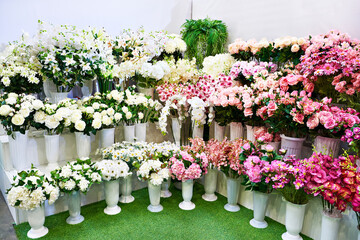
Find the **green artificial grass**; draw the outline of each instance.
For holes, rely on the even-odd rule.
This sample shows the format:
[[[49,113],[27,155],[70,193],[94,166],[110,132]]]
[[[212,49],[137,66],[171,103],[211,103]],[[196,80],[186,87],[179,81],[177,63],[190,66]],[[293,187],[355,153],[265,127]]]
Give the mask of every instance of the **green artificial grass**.
[[[159,213],[151,213],[146,209],[149,204],[149,200],[147,188],[132,192],[135,199],[134,203],[126,204],[119,204],[122,210],[120,214],[113,216],[106,215],[103,210],[106,206],[105,201],[99,202],[82,207],[82,215],[86,218],[82,223],[75,225],[68,225],[65,221],[68,216],[68,212],[63,212],[46,218],[45,226],[49,228],[49,233],[41,239],[57,239],[66,240],[70,239],[83,240],[89,240],[96,239],[103,240],[107,239],[111,240],[120,239],[180,239],[184,240],[205,239],[232,239],[255,240],[263,240],[281,239],[281,235],[286,231],[285,226],[269,218],[265,218],[269,226],[265,229],[254,229],[249,223],[253,216],[253,211],[242,206],[240,211],[236,213],[228,212],[224,210],[224,206],[227,202],[226,198],[218,194],[218,200],[214,202],[206,202],[200,197],[204,192],[203,188],[200,184],[195,184],[194,189],[194,195],[192,200],[196,205],[196,209],[189,211],[182,210],[177,206],[182,200],[181,191],[171,187],[173,196],[169,198],[160,200],[165,210]],[[17,235],[19,239],[27,239],[26,234],[30,227],[28,223],[23,223],[14,227]],[[303,236],[304,240],[311,238]]]

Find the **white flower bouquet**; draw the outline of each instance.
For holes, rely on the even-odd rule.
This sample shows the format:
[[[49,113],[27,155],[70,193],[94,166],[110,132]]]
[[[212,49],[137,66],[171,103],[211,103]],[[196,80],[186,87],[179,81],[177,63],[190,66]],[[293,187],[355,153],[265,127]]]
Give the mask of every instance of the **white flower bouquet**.
[[[86,193],[90,188],[92,184],[96,183],[100,183],[102,179],[101,171],[95,164],[91,159],[82,160],[78,159],[79,160],[68,163],[62,167],[55,170],[51,172],[51,176],[59,187],[61,192],[70,193],[74,191],[80,191]]]
[[[7,190],[7,199],[10,205],[24,210],[32,210],[40,206],[47,200],[49,204],[53,204],[57,200],[59,196],[59,189],[52,179],[46,176],[39,170],[33,167],[26,171],[22,171],[17,173],[12,184],[11,188]]]
[[[132,175],[132,172],[128,171],[130,170],[128,165],[124,161],[120,160],[103,160],[101,161],[96,163],[97,168],[101,170],[103,180],[106,181],[116,180],[120,178],[124,178],[130,175]]]
[[[229,54],[228,53],[225,53],[221,54],[217,54],[214,56],[209,56],[204,59],[203,63],[203,67],[202,71],[207,75],[210,75],[215,78],[219,76],[219,74],[227,74],[229,73],[231,68],[235,62],[235,58]]]
[[[147,154],[149,159],[154,160],[158,160],[164,163],[167,163],[172,156],[180,151],[180,148],[173,143],[172,143],[168,141],[164,141],[166,142],[158,143],[148,143],[147,146]]]
[[[146,160],[141,163],[139,168],[137,171],[137,175],[140,180],[147,181],[154,185],[161,185],[163,181],[169,178],[170,176],[170,172],[168,168],[167,169],[167,164],[162,162],[159,160]]]

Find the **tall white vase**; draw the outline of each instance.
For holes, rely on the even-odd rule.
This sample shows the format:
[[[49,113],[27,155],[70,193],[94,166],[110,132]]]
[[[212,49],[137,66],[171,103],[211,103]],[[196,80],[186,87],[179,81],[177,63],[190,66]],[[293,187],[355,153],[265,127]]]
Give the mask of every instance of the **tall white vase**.
[[[205,180],[204,184],[205,194],[202,195],[202,198],[206,201],[212,202],[217,200],[217,196],[215,194],[216,189],[217,185],[217,182],[218,170],[210,168],[209,168],[207,173],[205,176]]]
[[[57,90],[56,86],[52,81],[48,79],[44,79],[43,84],[43,89],[46,96],[48,98],[51,100],[51,92],[56,92]]]
[[[322,217],[321,230],[321,240],[336,240],[338,239],[340,224],[342,218],[331,217],[323,213]]]
[[[132,142],[134,142],[135,136],[135,125],[124,125],[124,133],[125,141]]]
[[[28,169],[32,166],[31,165],[27,160],[27,155],[28,135],[28,131],[27,131],[23,134],[17,131],[16,130],[13,134],[8,137],[9,139],[9,147],[11,160],[14,168],[18,171],[20,171]]]
[[[169,190],[169,189],[171,182],[171,178],[169,177],[165,182],[164,180],[161,186],[161,197],[164,198],[168,198],[172,196],[172,194]]]
[[[315,149],[318,153],[321,153],[325,155],[330,155],[330,154],[334,157],[338,157],[339,153],[341,140],[340,139],[330,138],[319,136],[318,135],[315,139],[314,143]]]
[[[268,202],[269,196],[269,194],[263,193],[257,191],[253,191],[253,211],[254,217],[251,221],[250,219],[250,225],[254,226],[253,227],[262,229],[267,227],[268,225],[266,221],[264,220],[265,218],[266,210]]]
[[[131,195],[132,191],[132,175],[129,175],[123,179],[120,188],[121,186],[121,194],[122,194],[119,201],[122,203],[130,203],[134,201],[136,199]]]
[[[150,201],[150,205],[146,208],[151,212],[159,212],[163,210],[163,206],[160,204],[161,186],[162,185],[154,185],[149,182],[151,181],[148,181],[148,189]]]
[[[230,140],[241,139],[244,137],[244,130],[243,126],[241,122],[231,122],[230,125]]]
[[[152,100],[153,98],[154,100],[154,88],[145,88],[137,87],[140,94],[141,93],[142,93],[146,95],[146,96],[150,96]]]
[[[203,138],[204,128],[204,126],[203,125],[199,126],[194,121],[193,123],[193,133],[192,137],[194,138],[198,137],[199,138]]]
[[[60,135],[49,135],[45,134],[44,136],[45,142],[45,150],[46,156],[48,163],[47,167],[50,171],[58,167],[59,154],[60,144]]]
[[[32,228],[28,231],[27,235],[29,238],[34,239],[39,238],[45,236],[48,232],[48,228],[44,227],[45,219],[45,208],[43,203],[42,205],[32,210],[27,211],[27,216],[29,224]]]
[[[285,240],[302,240],[302,238],[299,234],[302,230],[304,218],[306,207],[307,204],[300,205],[298,204],[294,204],[287,201],[286,202],[286,211],[285,224],[287,232],[283,233],[282,235],[282,239]]]
[[[214,124],[214,131],[215,139],[219,140],[217,141],[222,141],[224,139],[225,133],[225,126],[220,126],[216,121]]]
[[[181,134],[181,126],[178,119],[176,118],[172,118],[172,130],[175,143],[178,146],[180,146]]]
[[[69,224],[77,224],[81,223],[84,219],[84,218],[81,214],[81,196],[79,191],[74,191],[69,194],[68,195],[68,204],[69,212],[70,216],[66,219],[66,222]]]
[[[82,91],[83,98],[88,97],[92,94],[93,90],[93,80],[86,80],[83,82],[83,86],[81,88],[81,93]]]
[[[224,206],[225,210],[232,212],[236,212],[240,210],[240,208],[238,204],[237,203],[239,194],[240,186],[240,179],[236,179],[228,177],[227,178],[227,195],[228,203]]]
[[[65,99],[66,99],[69,93],[70,92],[50,92],[51,96],[51,102],[54,104],[56,104]]]
[[[305,140],[305,138],[298,138],[288,137],[282,134],[281,135],[281,148],[287,150],[285,157],[292,155],[296,155],[294,156],[298,159],[301,158],[301,155],[303,143]]]
[[[247,135],[247,140],[248,140],[254,143],[256,140],[254,134],[254,127],[250,125],[246,125]]]
[[[179,205],[180,209],[185,210],[192,210],[195,208],[195,204],[192,202],[191,201],[193,194],[193,180],[191,179],[182,182],[182,196],[184,201],[182,201]]]
[[[135,136],[137,140],[137,141],[141,141],[146,142],[146,135],[147,123],[138,123],[136,124],[135,125]]]
[[[121,212],[121,208],[117,205],[119,201],[119,187],[120,179],[115,179],[117,180],[105,181],[104,182],[105,196],[105,200],[107,204],[107,206],[104,210],[104,213],[108,215],[115,215]]]
[[[75,132],[76,142],[76,146],[78,157],[81,159],[86,159],[90,157],[91,149],[91,137],[81,132]]]
[[[115,130],[115,128],[109,128],[107,129],[103,129],[100,131],[101,145],[102,148],[108,147],[114,144]]]

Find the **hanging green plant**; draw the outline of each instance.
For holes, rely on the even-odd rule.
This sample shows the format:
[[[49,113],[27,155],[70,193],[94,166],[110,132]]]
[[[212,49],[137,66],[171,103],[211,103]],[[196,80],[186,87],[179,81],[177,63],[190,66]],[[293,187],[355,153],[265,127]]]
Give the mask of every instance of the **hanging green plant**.
[[[197,61],[197,65],[201,67],[203,61],[205,57],[209,56],[213,56],[220,53],[224,53],[226,49],[225,47],[227,40],[228,34],[227,30],[227,26],[220,20],[212,20],[208,18],[196,20],[188,19],[182,26],[182,30],[181,32],[183,40],[186,42],[187,46],[186,56],[190,59],[195,57]]]

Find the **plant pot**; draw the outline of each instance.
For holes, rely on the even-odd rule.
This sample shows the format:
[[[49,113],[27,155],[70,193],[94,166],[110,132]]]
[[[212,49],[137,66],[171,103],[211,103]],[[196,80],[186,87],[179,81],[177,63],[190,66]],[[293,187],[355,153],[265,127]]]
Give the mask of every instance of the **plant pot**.
[[[136,199],[131,195],[132,191],[132,175],[129,175],[123,179],[120,188],[121,186],[121,194],[122,194],[119,201],[122,203],[130,203],[134,201]]]
[[[25,134],[20,133],[19,131],[15,131],[8,138],[9,138],[9,148],[11,160],[14,168],[18,171],[20,171],[28,169],[32,166],[31,165],[27,160],[27,155],[28,135],[28,131],[25,132]]]
[[[217,196],[215,194],[216,189],[217,185],[217,182],[218,170],[210,168],[205,176],[205,180],[204,184],[205,194],[202,195],[202,198],[206,201],[212,202],[217,200]]]
[[[267,227],[268,225],[266,221],[264,220],[265,218],[266,210],[268,202],[269,196],[269,194],[264,193],[256,191],[253,191],[253,211],[254,217],[251,221],[250,219],[250,225],[256,228],[258,228],[262,229]]]
[[[318,135],[315,139],[314,143],[315,149],[316,152],[321,153],[325,155],[331,155],[336,158],[339,154],[341,140],[340,139],[330,138],[319,136]]]
[[[192,202],[191,201],[193,194],[193,180],[191,179],[182,182],[182,196],[184,201],[179,204],[180,209],[185,210],[192,210],[195,208],[195,204]]]
[[[182,190],[182,182],[176,181],[174,183],[174,187],[179,190]]]
[[[47,167],[50,171],[58,167],[59,154],[60,144],[60,135],[49,135],[45,134],[44,136],[45,144],[45,150],[46,156],[48,163]]]
[[[118,180],[104,181],[105,196],[105,200],[107,204],[107,206],[104,210],[104,213],[108,215],[115,215],[121,212],[121,208],[117,205],[119,200],[119,187],[120,179],[116,179]]]
[[[104,148],[111,146],[114,144],[115,130],[115,128],[111,128],[107,129],[102,129],[100,132],[101,143],[101,147]]]
[[[45,220],[45,209],[44,204],[43,204],[38,207],[32,210],[28,210],[27,212],[27,216],[29,224],[31,228],[27,233],[27,237],[33,239],[39,238],[44,236],[48,233],[48,229],[44,225],[43,227]]]
[[[165,182],[164,180],[161,186],[161,197],[164,198],[168,198],[172,196],[172,194],[169,190],[169,189],[171,182],[171,178],[169,177]]]
[[[286,202],[286,211],[285,224],[287,232],[283,233],[282,235],[282,239],[285,240],[302,240],[302,237],[298,234],[301,232],[303,225],[304,218],[306,207],[307,204],[300,205],[298,204],[294,204],[287,201]]]
[[[135,136],[135,125],[124,125],[124,131],[125,141],[132,142],[134,142]]]
[[[321,229],[321,240],[337,240],[340,226],[340,223],[342,218],[340,217],[332,217],[323,212],[322,218]]]
[[[76,146],[78,157],[81,159],[88,159],[90,155],[91,151],[91,137],[81,132],[75,132],[76,142]]]
[[[181,126],[178,119],[176,118],[172,118],[172,129],[175,145],[176,143],[176,146],[180,147],[181,130]]]
[[[203,138],[204,131],[204,127],[203,125],[199,126],[194,121],[193,123],[193,133],[192,137],[194,138],[198,137],[199,138]]]
[[[147,142],[146,141],[146,135],[147,123],[139,123],[135,124],[135,136],[137,141]]]
[[[82,85],[81,90],[83,98],[91,96],[91,95],[93,91],[93,80],[85,80],[83,83],[83,87]]]
[[[231,122],[230,125],[230,140],[242,139],[244,136],[244,130],[243,126],[241,122]]]
[[[84,219],[84,218],[81,214],[81,196],[79,191],[74,191],[69,194],[68,195],[68,204],[69,212],[70,216],[66,219],[66,222],[69,224],[77,224],[81,223]]]
[[[150,180],[148,183],[148,189],[150,201],[150,205],[146,208],[151,212],[159,212],[163,210],[163,206],[161,205],[160,204],[161,186],[162,185],[154,185],[150,183]]]
[[[154,88],[142,88],[138,86],[137,88],[139,92],[139,93],[143,93],[144,95],[149,96],[152,98],[150,99],[154,99]]]
[[[238,204],[237,203],[239,194],[240,186],[240,179],[236,179],[228,177],[227,178],[227,195],[228,203],[224,206],[225,210],[232,212],[236,212],[240,210],[240,208]]]
[[[214,131],[215,139],[219,140],[217,141],[222,141],[224,139],[225,133],[225,126],[220,126],[216,121],[214,124]]]
[[[281,135],[281,148],[287,150],[285,157],[292,155],[296,155],[294,156],[298,159],[301,158],[302,147],[303,143],[305,140],[305,138],[298,138],[288,137],[282,134]]]
[[[69,93],[70,92],[50,92],[51,96],[51,101],[53,104],[57,104],[61,101],[67,98],[67,97]]]
[[[254,143],[256,140],[254,134],[254,127],[250,125],[246,125],[247,135],[247,140],[248,140]]]

